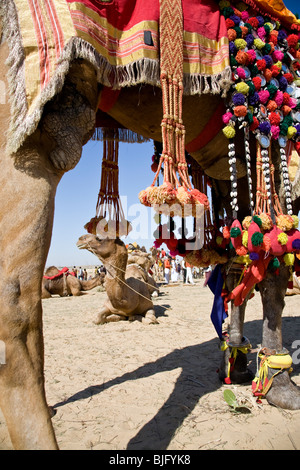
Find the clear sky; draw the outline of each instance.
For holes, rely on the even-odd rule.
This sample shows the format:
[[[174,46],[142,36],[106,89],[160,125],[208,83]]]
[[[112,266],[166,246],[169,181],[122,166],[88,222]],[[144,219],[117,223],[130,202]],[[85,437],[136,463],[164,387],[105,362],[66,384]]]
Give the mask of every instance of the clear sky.
[[[98,193],[100,185],[102,153],[102,142],[90,141],[84,146],[81,159],[75,168],[64,175],[58,187],[55,202],[55,210],[53,231],[51,244],[46,265],[54,265],[58,267],[67,266],[96,265],[100,262],[95,256],[85,250],[79,250],[76,246],[76,242],[80,236],[86,233],[84,226],[95,214]],[[119,150],[119,193],[122,197],[124,213],[133,224],[133,231],[129,237],[123,239],[125,243],[136,241],[139,245],[144,245],[148,249],[154,241],[153,232],[156,225],[153,219],[153,212],[139,203],[138,193],[152,183],[154,175],[150,168],[154,149],[152,141],[140,144],[130,144],[120,143]],[[299,0],[286,0],[285,5],[294,13],[300,13],[300,7]]]

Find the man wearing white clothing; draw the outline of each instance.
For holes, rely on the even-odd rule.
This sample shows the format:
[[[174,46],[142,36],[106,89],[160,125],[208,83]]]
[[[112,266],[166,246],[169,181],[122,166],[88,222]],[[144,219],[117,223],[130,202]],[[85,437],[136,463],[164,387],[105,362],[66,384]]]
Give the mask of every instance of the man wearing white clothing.
[[[186,268],[186,279],[185,284],[191,283],[189,284],[194,284],[192,273],[192,266],[187,262],[185,262]]]

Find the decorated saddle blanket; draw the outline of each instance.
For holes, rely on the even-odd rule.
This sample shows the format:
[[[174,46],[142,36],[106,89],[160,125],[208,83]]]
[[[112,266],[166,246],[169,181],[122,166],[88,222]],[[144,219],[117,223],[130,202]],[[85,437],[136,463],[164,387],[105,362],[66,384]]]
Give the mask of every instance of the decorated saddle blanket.
[[[11,50],[10,58],[12,87],[14,91],[13,102],[15,118],[11,151],[15,151],[22,142],[22,138],[34,130],[40,118],[43,106],[61,87],[71,60],[81,58],[89,60],[97,70],[99,84],[116,89],[137,83],[146,83],[160,86],[160,46],[159,42],[160,14],[160,0],[147,1],[143,0],[79,0],[8,0],[2,7],[2,15]],[[182,2],[183,12],[183,73],[185,93],[220,92],[220,79],[224,78],[230,80],[231,75],[227,31],[225,20],[221,14],[217,3],[212,0],[186,0]],[[172,9],[172,0],[163,1]]]
[[[139,83],[160,85],[160,51],[159,36],[160,28],[168,28],[168,22],[162,26],[160,20],[160,8],[163,3],[172,13],[172,0],[78,0],[7,0],[0,3],[0,13],[3,19],[4,35],[10,47],[9,63],[11,68],[9,76],[13,116],[11,128],[10,151],[16,151],[27,136],[34,131],[41,117],[43,106],[61,89],[71,61],[77,58],[87,59],[94,65],[97,71],[99,83],[116,90],[128,85]],[[211,0],[182,0],[183,32],[183,80],[185,93],[222,92],[222,83],[231,79],[229,43],[225,18],[220,12],[218,2]],[[295,18],[284,6],[281,0],[245,0],[255,6],[259,5],[263,10],[275,12],[277,17],[282,17],[287,22],[292,23]],[[171,38],[173,33],[170,27]]]

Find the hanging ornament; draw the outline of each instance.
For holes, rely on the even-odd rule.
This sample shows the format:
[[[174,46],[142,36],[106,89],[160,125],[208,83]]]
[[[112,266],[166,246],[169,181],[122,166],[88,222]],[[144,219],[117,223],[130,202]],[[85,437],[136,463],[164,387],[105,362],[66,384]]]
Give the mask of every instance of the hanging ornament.
[[[140,202],[147,206],[152,206],[157,213],[167,213],[183,217],[190,216],[192,212],[195,217],[202,217],[203,210],[197,210],[197,206],[201,206],[201,209],[209,210],[209,203],[207,197],[199,191],[192,188],[188,173],[187,163],[185,157],[185,129],[182,118],[183,74],[183,21],[181,0],[175,0],[171,3],[167,0],[160,0],[160,62],[161,72],[160,79],[162,91],[163,117],[161,124],[162,134],[162,151],[153,183],[147,188],[139,193]],[[163,183],[157,187],[156,182],[161,169],[163,169]]]
[[[115,129],[105,129],[103,136],[103,152],[101,174],[101,180],[96,207],[96,215],[85,225],[85,229],[90,233],[96,234],[100,238],[106,238],[113,239],[128,235],[132,228],[130,224],[125,218],[119,194],[119,169],[118,165],[119,143],[116,131]]]

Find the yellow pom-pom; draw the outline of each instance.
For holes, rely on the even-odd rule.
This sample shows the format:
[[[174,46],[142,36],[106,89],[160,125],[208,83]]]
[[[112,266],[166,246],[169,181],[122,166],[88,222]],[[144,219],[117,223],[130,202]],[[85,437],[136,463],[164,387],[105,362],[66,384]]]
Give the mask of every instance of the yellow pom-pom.
[[[294,226],[294,220],[291,215],[281,214],[276,219],[276,223],[279,228],[283,231],[287,231],[291,230]]]
[[[229,139],[233,138],[235,135],[235,131],[234,127],[233,127],[229,125],[225,127],[224,126],[223,131],[224,135]]]
[[[273,24],[269,22],[266,22],[265,25],[268,25],[270,29],[271,32],[274,28]]]
[[[242,238],[242,242],[243,246],[247,247],[248,245],[248,233],[247,231],[243,231]]]
[[[242,224],[243,228],[246,230],[248,230],[251,222],[252,221],[252,217],[251,216],[247,216],[243,219]]]
[[[246,49],[244,48],[247,46],[247,42],[243,39],[236,39],[234,42],[235,45],[238,50]]]
[[[293,126],[289,126],[287,132],[287,138],[289,139],[293,138],[296,133],[297,133],[297,129]]]
[[[287,234],[282,232],[282,233],[279,234],[277,238],[278,242],[282,245],[286,245],[288,241],[288,237]]]
[[[276,65],[281,71],[282,67],[282,62],[281,61],[277,61],[274,65]]]
[[[217,245],[221,245],[223,241],[223,238],[221,236],[217,236],[216,239],[216,241]]]
[[[295,215],[290,216],[292,217],[294,221],[293,226],[293,228],[298,228],[299,222],[299,218]]]
[[[249,86],[244,82],[239,82],[241,83],[237,83],[235,89],[236,87],[236,91],[239,93],[246,94],[244,95],[248,94],[249,90]]]
[[[295,257],[293,253],[286,253],[283,258],[286,265],[289,266],[293,266],[295,261]]]
[[[261,226],[262,230],[269,230],[271,229],[273,225],[272,220],[269,214],[265,213],[260,213],[259,217],[260,217],[262,224]]]
[[[221,9],[223,9],[230,6],[230,2],[226,0],[221,0],[219,3],[220,10]]]
[[[265,46],[265,42],[258,38],[254,39],[254,44],[257,49],[261,49]]]

